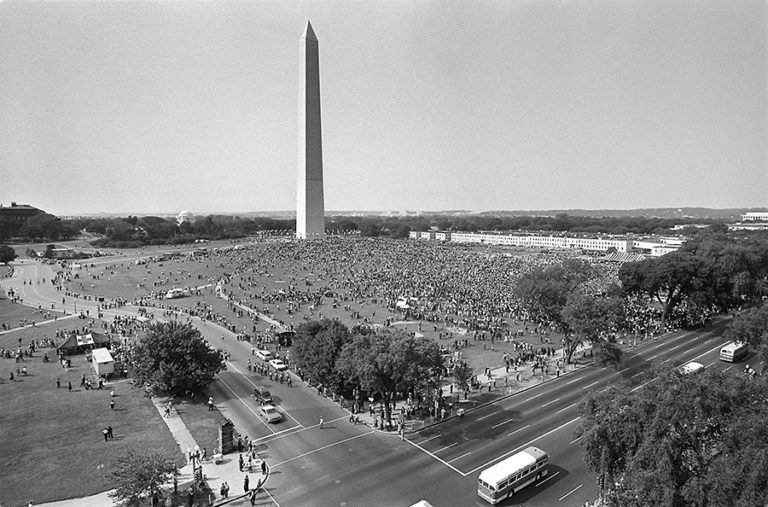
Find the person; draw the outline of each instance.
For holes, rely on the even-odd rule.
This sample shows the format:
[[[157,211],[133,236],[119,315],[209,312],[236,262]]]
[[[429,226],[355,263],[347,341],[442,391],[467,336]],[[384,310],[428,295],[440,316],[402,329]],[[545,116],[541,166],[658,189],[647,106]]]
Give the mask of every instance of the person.
[[[225,480],[221,485],[220,489],[220,493],[223,498],[227,498],[228,496],[228,491],[229,489],[227,484]]]
[[[61,387],[60,377],[59,379],[57,376],[57,380],[56,383],[57,389]]]
[[[110,408],[112,410],[114,410],[115,403],[114,400],[110,400],[110,404],[109,402]]]
[[[267,466],[266,462],[262,460],[261,465],[261,470],[263,475],[266,475],[267,473]]]
[[[114,439],[113,430],[110,424],[107,428],[108,436],[110,439]]]
[[[107,440],[108,442],[108,432],[107,428],[104,428],[102,431],[105,443]]]
[[[192,487],[190,486],[187,491],[187,505],[188,507],[192,507],[194,502],[194,491]]]
[[[209,397],[207,404],[208,404],[208,409],[209,411],[213,411],[214,410],[214,406],[213,397]]]
[[[243,469],[244,461],[243,456],[241,453],[239,456],[239,469],[242,473]]]
[[[246,474],[244,477],[244,484],[243,489],[244,487],[244,493],[248,493],[249,489],[249,476]]]
[[[71,381],[68,381],[68,389],[71,393],[72,389],[72,385]]]
[[[323,428],[324,420],[322,416],[319,421],[319,428],[321,429]]]

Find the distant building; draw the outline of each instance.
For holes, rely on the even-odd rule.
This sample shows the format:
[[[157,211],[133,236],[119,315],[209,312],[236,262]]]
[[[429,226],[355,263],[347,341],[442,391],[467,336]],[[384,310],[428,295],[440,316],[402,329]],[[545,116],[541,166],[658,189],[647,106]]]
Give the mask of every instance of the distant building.
[[[579,250],[585,252],[599,252],[636,253],[654,256],[660,256],[678,250],[686,240],[684,238],[674,237],[654,237],[638,239],[608,235],[588,236],[571,235],[517,234],[505,234],[490,232],[447,232],[425,231],[411,231],[408,238],[420,240],[436,240],[446,242],[525,247],[556,250]]]
[[[4,206],[0,205],[0,217],[10,218],[11,219],[20,222],[25,222],[29,217],[44,213],[43,211],[27,204],[18,204],[15,202],[11,202],[11,206]]]
[[[741,217],[743,222],[750,221],[763,221],[768,222],[768,212],[745,212]]]
[[[185,222],[194,223],[196,219],[195,215],[190,212],[185,210],[180,213],[179,214],[176,218],[177,224],[179,226]]]

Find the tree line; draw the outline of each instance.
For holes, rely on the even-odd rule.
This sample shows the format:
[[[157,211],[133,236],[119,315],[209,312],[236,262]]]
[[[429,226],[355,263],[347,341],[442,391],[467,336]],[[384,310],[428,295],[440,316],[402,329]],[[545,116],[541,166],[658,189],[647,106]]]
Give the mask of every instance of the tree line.
[[[45,213],[39,213],[21,221],[5,216],[0,216],[0,242],[7,242],[13,239],[24,240],[35,242],[40,241],[54,241],[65,240],[73,238],[77,235],[78,230],[73,222],[60,219],[53,215]]]

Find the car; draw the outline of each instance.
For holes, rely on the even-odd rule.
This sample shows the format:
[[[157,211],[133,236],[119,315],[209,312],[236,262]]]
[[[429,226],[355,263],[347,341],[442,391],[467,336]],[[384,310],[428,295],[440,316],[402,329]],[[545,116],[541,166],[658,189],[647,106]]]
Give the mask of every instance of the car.
[[[279,359],[273,359],[269,361],[269,365],[276,370],[279,371],[287,370],[287,367],[283,361]]]
[[[271,405],[273,402],[270,391],[265,388],[258,386],[254,388],[254,396],[258,402],[264,405]]]
[[[265,361],[268,361],[274,358],[273,354],[268,350],[256,350],[254,354],[257,357]]]
[[[700,363],[692,361],[684,365],[679,368],[679,372],[682,374],[691,374],[699,372],[704,370],[705,366]]]
[[[268,423],[277,423],[283,419],[283,415],[272,405],[264,405],[259,408],[258,415]]]

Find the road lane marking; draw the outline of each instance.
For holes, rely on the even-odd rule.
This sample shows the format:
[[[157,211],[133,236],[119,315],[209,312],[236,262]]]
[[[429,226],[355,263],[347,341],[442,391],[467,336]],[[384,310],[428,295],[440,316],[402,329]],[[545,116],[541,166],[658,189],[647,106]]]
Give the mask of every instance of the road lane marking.
[[[494,429],[507,423],[515,421],[515,418],[511,418],[504,421],[493,426],[491,427]]]
[[[510,436],[516,433],[529,427],[531,425],[529,424],[526,425],[513,431],[506,436]]]
[[[547,393],[547,391],[544,391],[540,393],[525,400],[524,400],[523,404],[524,403],[531,400],[536,398],[542,395]]]
[[[575,406],[579,404],[581,402],[577,402],[568,406],[557,411],[556,414],[558,414]]]
[[[723,370],[724,372],[727,371],[733,367],[733,365],[731,365],[729,366]]]
[[[529,446],[535,442],[551,434],[564,428],[580,419],[580,416],[573,419],[541,435],[520,446],[489,461],[465,473],[459,471],[460,474],[465,477],[487,467],[493,463],[497,462]]]
[[[559,474],[560,473],[559,471],[549,475],[544,479],[535,485],[534,487],[537,487],[545,483]]]
[[[439,435],[436,435],[420,442],[422,444],[426,443],[427,442],[440,437],[441,435],[442,434],[437,434]]]
[[[437,456],[433,453],[424,448],[418,444],[406,438],[405,441],[427,454],[436,460],[442,463],[460,475],[465,477],[467,476],[458,469],[446,461]]]
[[[471,451],[452,459],[448,461],[448,463],[452,463],[453,462],[470,454],[471,454]]]
[[[544,407],[556,402],[562,398],[558,397],[540,406]]]
[[[583,439],[583,435],[575,439],[570,442],[569,443],[569,444],[573,444],[580,440],[582,437]]]
[[[483,420],[494,415],[498,413],[498,411],[494,412],[493,412],[477,419],[475,420],[479,421]]]
[[[634,392],[638,390],[648,384],[656,380],[659,377],[654,377],[654,378],[632,389],[631,392]]]
[[[709,368],[715,364],[715,361],[712,362],[707,365],[706,364],[706,368]]]
[[[254,387],[257,387],[257,384],[255,383],[242,372],[230,361],[228,361],[229,366],[239,374]],[[302,427],[305,427],[296,419],[285,409],[282,411],[291,418],[297,424]]]
[[[599,391],[599,393],[601,393],[609,389],[610,389],[611,385],[607,386]]]
[[[337,442],[320,447],[311,451],[306,452],[294,457],[275,464],[270,465],[270,468],[273,469],[278,466],[283,465],[290,462],[301,458],[343,443],[359,438],[375,433],[375,430],[371,430],[371,431],[355,436],[344,439]]]
[[[261,423],[273,434],[276,432],[264,421],[258,415],[245,401],[225,382],[221,378],[220,376],[217,376],[218,380],[234,394],[236,398],[238,398],[248,410],[252,412]]]
[[[601,381],[596,381],[586,386],[582,387],[582,390],[586,389],[599,383]]]
[[[576,378],[570,381],[565,383],[565,385],[568,385],[577,381],[582,380],[582,378]]]
[[[707,354],[716,350],[718,350],[722,347],[719,345],[715,347],[693,358],[692,360],[695,360]]]
[[[630,378],[634,378],[638,376],[646,373],[646,370],[643,370],[631,376]]]
[[[433,452],[436,453],[437,453],[447,449],[458,444],[458,442],[453,442],[455,443],[450,444],[439,449]]]
[[[582,484],[579,485],[566,494],[558,499],[558,501],[562,501],[562,500],[570,495],[579,489],[584,485]]]

